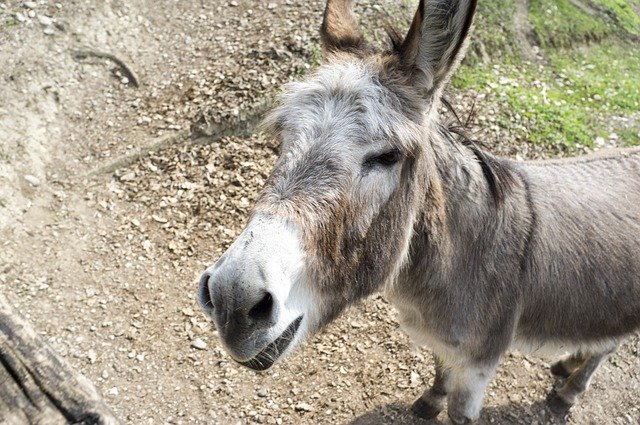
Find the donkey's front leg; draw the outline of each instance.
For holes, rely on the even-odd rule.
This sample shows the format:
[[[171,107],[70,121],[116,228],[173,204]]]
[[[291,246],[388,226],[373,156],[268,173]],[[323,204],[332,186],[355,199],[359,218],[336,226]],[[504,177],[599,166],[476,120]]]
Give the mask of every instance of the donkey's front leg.
[[[466,424],[471,423],[478,419],[483,403],[486,387],[494,375],[499,359],[499,358],[488,361],[480,362],[468,362],[457,365],[451,369],[451,389],[447,397],[448,405],[448,415],[452,422],[456,424]]]
[[[438,356],[434,354],[435,370],[436,374],[432,387],[426,390],[413,404],[411,409],[418,417],[429,420],[435,418],[444,408],[445,399],[447,394],[450,390],[451,379],[451,375],[448,369],[444,367],[442,360]]]

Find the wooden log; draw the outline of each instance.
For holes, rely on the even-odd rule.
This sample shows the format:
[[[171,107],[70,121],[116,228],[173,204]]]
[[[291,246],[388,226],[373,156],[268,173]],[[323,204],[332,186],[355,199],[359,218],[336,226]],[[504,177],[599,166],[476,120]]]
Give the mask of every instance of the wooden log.
[[[35,331],[9,304],[6,298],[0,293],[0,424],[36,424],[40,425],[69,424],[94,424],[115,425],[120,423],[104,402],[90,381],[67,365]]]

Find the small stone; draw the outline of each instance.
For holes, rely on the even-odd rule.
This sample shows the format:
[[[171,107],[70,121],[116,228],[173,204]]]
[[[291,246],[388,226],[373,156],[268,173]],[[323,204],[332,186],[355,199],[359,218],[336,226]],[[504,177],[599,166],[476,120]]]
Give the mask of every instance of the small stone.
[[[263,388],[261,388],[257,391],[257,395],[262,398],[267,397],[268,393],[267,389]]]
[[[23,4],[26,8],[31,9],[36,9],[37,7],[37,3],[32,1],[25,1]]]
[[[153,220],[159,223],[166,223],[169,221],[165,218],[160,216],[153,214],[155,215],[152,215]]]
[[[201,338],[197,338],[191,342],[191,346],[194,348],[201,350],[202,350],[206,349],[207,345],[206,341],[205,343]]]
[[[44,28],[43,33],[46,35],[50,35],[48,36],[54,35],[55,31],[56,30],[52,29],[54,28],[49,26],[49,27]]]
[[[119,391],[117,387],[111,387],[107,392],[108,395],[113,396],[117,396],[119,393]]]
[[[273,9],[277,8],[277,4],[275,3],[268,3],[267,7],[269,10],[273,10]]]
[[[135,174],[136,173],[132,171],[125,174],[120,177],[120,181],[127,182],[125,181],[130,181],[134,180],[136,176]]]
[[[601,101],[602,100],[602,96],[598,94],[594,94],[593,97],[593,99],[597,101]]]
[[[310,404],[302,402],[300,403],[299,403],[294,407],[296,411],[300,411],[309,412],[313,411],[313,407]]]
[[[194,316],[195,314],[192,308],[186,308],[182,309],[182,312],[185,316],[190,317]]]
[[[97,353],[95,350],[91,349],[87,351],[87,357],[89,360],[91,364],[94,364],[96,362],[97,358]]]
[[[26,21],[26,17],[21,13],[16,11],[15,18],[18,22],[24,22]]]
[[[34,18],[36,15],[35,11],[33,10],[29,10],[27,13],[27,14],[30,18]]]
[[[229,2],[230,6],[235,7],[236,7],[238,6],[238,2],[234,0],[233,0]]]
[[[410,387],[414,388],[420,385],[421,381],[420,375],[417,373],[413,371],[410,374]]]
[[[52,25],[53,23],[53,19],[45,15],[38,15],[37,19],[41,25],[47,27]]]
[[[36,177],[28,174],[24,176],[24,178],[31,186],[36,187],[40,185],[41,184],[40,180]]]
[[[102,375],[101,373],[101,377],[104,379],[107,379],[109,376],[109,374],[107,370],[103,370]]]

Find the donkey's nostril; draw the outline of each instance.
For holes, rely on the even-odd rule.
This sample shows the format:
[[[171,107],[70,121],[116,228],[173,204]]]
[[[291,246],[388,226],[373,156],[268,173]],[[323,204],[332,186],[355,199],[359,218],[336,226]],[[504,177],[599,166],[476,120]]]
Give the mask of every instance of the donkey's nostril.
[[[254,306],[251,309],[248,313],[249,318],[256,322],[269,321],[271,317],[274,305],[273,299],[272,295],[267,291],[260,301]]]
[[[210,311],[214,308],[212,299],[208,283],[211,276],[209,272],[204,272],[200,279],[198,291],[198,300],[202,308],[206,311]]]

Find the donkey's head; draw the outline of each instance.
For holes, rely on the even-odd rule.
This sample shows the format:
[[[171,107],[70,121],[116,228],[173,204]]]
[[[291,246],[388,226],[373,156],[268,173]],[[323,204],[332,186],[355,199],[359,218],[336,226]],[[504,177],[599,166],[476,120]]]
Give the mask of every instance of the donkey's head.
[[[365,43],[348,0],[328,0],[321,29],[326,62],[304,81],[287,87],[279,106],[266,121],[281,142],[281,154],[263,191],[246,228],[221,258],[201,276],[198,297],[203,308],[215,321],[224,344],[235,360],[256,370],[265,369],[309,335],[337,316],[346,306],[393,282],[406,259],[415,224],[427,213],[434,221],[443,208],[439,188],[432,177],[437,160],[431,146],[436,130],[437,108],[442,90],[463,54],[463,47],[475,7],[475,1],[422,0],[406,38],[392,34],[393,49],[378,53]]]

